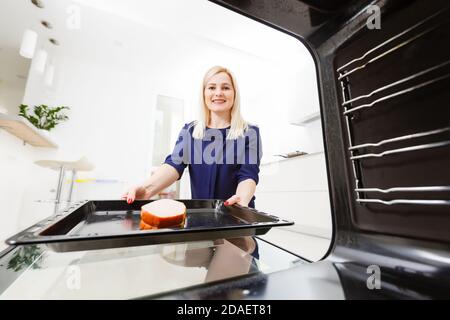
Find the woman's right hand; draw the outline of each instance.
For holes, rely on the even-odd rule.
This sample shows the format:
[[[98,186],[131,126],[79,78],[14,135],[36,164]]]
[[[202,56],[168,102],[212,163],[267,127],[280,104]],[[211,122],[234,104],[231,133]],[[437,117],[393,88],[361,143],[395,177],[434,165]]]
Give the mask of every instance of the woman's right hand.
[[[122,195],[122,199],[127,201],[128,205],[129,204],[133,203],[136,199],[139,200],[148,200],[151,196],[151,192],[144,187],[142,186],[135,186],[130,188]]]

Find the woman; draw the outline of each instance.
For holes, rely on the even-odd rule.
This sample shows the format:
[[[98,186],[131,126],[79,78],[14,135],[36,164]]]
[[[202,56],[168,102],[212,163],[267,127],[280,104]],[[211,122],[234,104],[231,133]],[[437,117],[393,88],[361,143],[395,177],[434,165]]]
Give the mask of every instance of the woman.
[[[241,116],[239,92],[235,78],[229,70],[218,65],[208,70],[204,77],[201,95],[201,111],[199,120],[185,125],[181,131],[172,154],[167,157],[163,165],[142,185],[133,187],[121,197],[131,203],[136,199],[149,199],[176,181],[180,179],[186,166],[189,166],[192,199],[226,199],[224,205],[231,205],[237,203],[243,206],[254,207],[254,195],[258,179],[260,161],[262,154],[261,141],[258,128],[247,123]]]

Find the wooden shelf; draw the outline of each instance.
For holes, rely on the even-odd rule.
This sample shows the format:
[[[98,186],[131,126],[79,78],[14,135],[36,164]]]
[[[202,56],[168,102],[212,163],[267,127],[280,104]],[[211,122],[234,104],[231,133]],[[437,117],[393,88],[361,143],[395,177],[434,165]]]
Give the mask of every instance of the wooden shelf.
[[[303,126],[309,123],[320,119],[320,112],[318,111],[313,113],[312,113],[302,118],[295,121],[292,121],[291,124],[296,125]]]
[[[36,147],[53,148],[58,148],[57,144],[35,127],[26,119],[22,117],[3,114],[0,114],[0,128],[6,130],[6,131],[24,141],[24,142]]]

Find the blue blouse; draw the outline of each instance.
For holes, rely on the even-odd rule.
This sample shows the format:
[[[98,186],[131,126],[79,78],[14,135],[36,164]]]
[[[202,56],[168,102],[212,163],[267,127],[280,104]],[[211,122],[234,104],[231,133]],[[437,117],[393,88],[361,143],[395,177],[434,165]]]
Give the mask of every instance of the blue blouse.
[[[177,170],[181,179],[185,168],[189,167],[190,180],[192,199],[219,199],[226,200],[235,194],[239,183],[247,179],[252,179],[258,184],[259,167],[262,154],[261,140],[258,127],[249,124],[244,136],[234,140],[225,140],[230,127],[221,129],[206,128],[203,140],[194,139],[192,135],[195,122],[184,125],[179,135],[172,154],[168,155],[164,163],[169,164]],[[254,195],[247,206],[255,208]]]

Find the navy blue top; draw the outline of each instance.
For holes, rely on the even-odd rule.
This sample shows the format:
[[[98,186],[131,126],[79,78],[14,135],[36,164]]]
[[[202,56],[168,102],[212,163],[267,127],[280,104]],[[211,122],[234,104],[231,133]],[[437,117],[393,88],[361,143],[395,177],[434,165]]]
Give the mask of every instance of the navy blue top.
[[[259,165],[262,154],[261,140],[258,127],[249,124],[244,136],[234,140],[225,140],[230,127],[221,129],[206,128],[203,140],[193,138],[194,121],[184,126],[179,135],[173,153],[168,155],[164,163],[169,164],[177,170],[181,179],[185,167],[189,168],[192,199],[219,199],[226,200],[235,194],[239,183],[247,179],[252,179],[258,184]],[[255,208],[254,195],[247,206]]]

